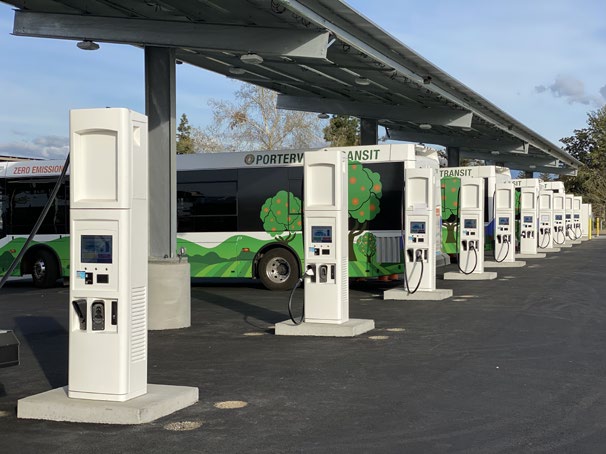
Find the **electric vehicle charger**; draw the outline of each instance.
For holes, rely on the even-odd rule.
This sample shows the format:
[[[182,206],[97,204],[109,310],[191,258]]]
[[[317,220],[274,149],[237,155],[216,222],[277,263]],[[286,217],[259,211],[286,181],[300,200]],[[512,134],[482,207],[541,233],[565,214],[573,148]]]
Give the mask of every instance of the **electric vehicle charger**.
[[[464,270],[461,266],[461,251],[459,246],[458,252],[457,259],[457,264],[459,271],[465,275],[469,275],[473,274],[476,270],[480,262],[479,253],[476,247],[476,240],[466,241],[461,241],[461,246],[466,245],[470,251],[473,251],[475,261],[471,271]],[[462,204],[461,201],[461,189],[460,187],[457,195],[458,203],[459,230],[457,228],[457,245],[459,244],[461,224],[460,208]],[[484,229],[483,224],[479,228]]]
[[[460,235],[460,227],[461,229],[460,220],[461,222],[460,213],[460,208],[461,204],[460,195],[460,191],[461,193],[460,186],[457,193],[457,217],[459,221],[459,225],[456,231],[456,236],[455,238],[457,246],[457,266],[460,272],[466,275],[470,275],[476,270],[478,263],[478,258],[477,251],[474,244],[469,242],[470,248],[474,251],[475,261],[474,266],[470,272],[463,270],[461,266],[460,253],[459,243]]]
[[[423,279],[424,269],[424,265],[422,255],[422,251],[418,250],[416,254],[413,267],[410,274],[413,274],[416,268],[416,264],[419,260],[420,257],[421,268],[421,272],[416,286],[414,290],[410,291],[410,284],[408,275],[407,260],[405,255],[403,262],[404,280],[404,286],[406,290],[409,295],[413,294],[417,292]],[[404,207],[405,203],[404,199],[405,189],[405,182],[403,185],[401,207],[401,232],[402,250],[404,250],[405,240],[405,223],[406,219]]]
[[[496,244],[493,253],[493,257],[496,263],[502,263],[506,259],[509,254],[510,248],[510,243],[508,237],[503,236],[503,243],[501,243],[500,252],[502,252],[503,248],[503,244],[507,243],[507,249],[505,254],[500,261],[497,257],[497,251]],[[496,223],[497,216],[496,209],[496,189],[493,194],[493,222]],[[492,227],[495,228],[497,227]],[[496,236],[496,231],[495,234]]]

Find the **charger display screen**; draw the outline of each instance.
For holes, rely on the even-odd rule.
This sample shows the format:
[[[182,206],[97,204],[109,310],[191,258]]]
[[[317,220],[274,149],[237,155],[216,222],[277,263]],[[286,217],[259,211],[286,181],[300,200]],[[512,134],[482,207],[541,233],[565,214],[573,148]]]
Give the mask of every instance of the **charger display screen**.
[[[332,243],[332,226],[311,226],[311,234],[312,238],[311,239],[312,243]]]
[[[410,233],[413,234],[425,234],[426,232],[426,222],[422,222],[418,221],[420,222],[411,222],[410,227]]]
[[[558,221],[562,221],[562,215],[560,214],[556,214],[555,216],[555,220]]]
[[[509,224],[509,217],[499,217],[498,220],[498,225],[504,226],[508,226]]]
[[[112,235],[81,235],[81,257],[80,259],[81,263],[112,264],[112,245],[113,239]]]
[[[533,221],[533,217],[531,216],[524,216],[523,218],[523,222],[526,223],[532,223]]]
[[[464,222],[464,228],[467,229],[476,229],[477,227],[477,223],[476,219],[465,219]]]

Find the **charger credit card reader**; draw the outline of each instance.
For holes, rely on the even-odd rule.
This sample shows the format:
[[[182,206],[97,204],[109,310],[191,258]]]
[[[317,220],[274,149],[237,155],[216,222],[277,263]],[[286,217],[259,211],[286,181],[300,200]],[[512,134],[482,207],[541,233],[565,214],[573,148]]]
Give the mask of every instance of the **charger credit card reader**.
[[[348,164],[346,152],[338,150],[326,150],[321,152],[305,153],[304,164],[304,222],[305,268],[306,274],[304,287],[305,309],[305,322],[340,324],[349,321],[348,242],[348,215],[347,186]]]
[[[147,393],[147,282],[148,244],[148,180],[147,117],[127,109],[97,109],[71,110],[70,116],[71,175],[70,180],[70,257],[71,261],[70,282],[68,396],[72,398],[115,401],[124,401]]]

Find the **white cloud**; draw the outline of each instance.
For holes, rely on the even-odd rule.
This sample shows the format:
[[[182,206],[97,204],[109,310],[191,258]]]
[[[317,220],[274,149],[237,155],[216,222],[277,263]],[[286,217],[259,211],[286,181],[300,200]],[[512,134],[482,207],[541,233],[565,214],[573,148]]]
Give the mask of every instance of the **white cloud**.
[[[535,86],[535,91],[538,93],[542,93],[549,90],[554,97],[563,98],[567,100],[569,104],[580,103],[578,104],[601,106],[603,101],[597,96],[586,93],[584,82],[572,76],[558,75],[553,83],[547,87],[544,85]],[[603,97],[606,92],[606,87],[603,87],[601,91]]]
[[[41,136],[29,141],[24,141],[0,144],[0,155],[30,158],[55,159],[64,159],[68,153],[69,147],[69,139],[66,137],[52,136]]]

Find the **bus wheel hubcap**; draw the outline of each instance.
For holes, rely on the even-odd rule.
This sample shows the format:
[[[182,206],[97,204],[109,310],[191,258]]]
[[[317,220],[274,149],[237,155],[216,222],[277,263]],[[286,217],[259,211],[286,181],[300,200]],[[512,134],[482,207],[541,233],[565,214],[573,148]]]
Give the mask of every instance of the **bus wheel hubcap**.
[[[288,263],[285,259],[281,258],[274,258],[268,263],[267,270],[267,274],[270,279],[275,282],[283,282],[287,280],[290,274],[290,271]]]
[[[46,268],[45,264],[43,260],[40,259],[35,262],[33,269],[33,273],[34,272],[36,278],[39,279],[43,278],[46,272]]]

